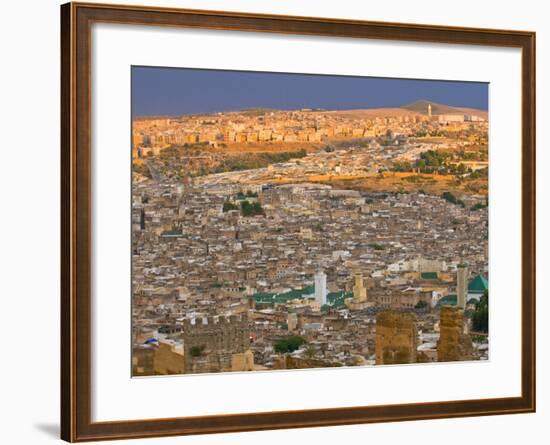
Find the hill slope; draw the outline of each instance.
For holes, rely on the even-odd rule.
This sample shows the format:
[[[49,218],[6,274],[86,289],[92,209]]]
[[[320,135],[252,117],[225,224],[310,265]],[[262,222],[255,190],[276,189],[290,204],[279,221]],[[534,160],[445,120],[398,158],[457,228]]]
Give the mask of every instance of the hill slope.
[[[455,107],[438,103],[436,102],[425,100],[419,100],[413,103],[400,107],[406,110],[425,115],[429,114],[428,113],[428,105],[431,104],[432,110],[432,115],[449,114],[470,114],[487,118],[487,111],[471,108]]]

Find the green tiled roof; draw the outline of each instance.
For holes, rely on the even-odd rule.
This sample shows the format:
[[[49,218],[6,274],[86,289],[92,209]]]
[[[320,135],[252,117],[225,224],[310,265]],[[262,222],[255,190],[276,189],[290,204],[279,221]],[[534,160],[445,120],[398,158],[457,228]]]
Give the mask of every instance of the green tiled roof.
[[[453,305],[453,306],[457,305],[457,295],[455,294],[450,294],[442,298],[437,302],[437,306],[439,307],[445,305]]]
[[[295,299],[301,299],[309,297],[313,295],[314,289],[313,285],[302,289],[294,289],[290,291],[283,293],[271,293],[259,292],[253,295],[254,300],[255,299],[256,303],[265,304],[286,303],[287,301]]]
[[[437,306],[438,307],[445,305],[456,305],[457,303],[457,297],[455,294],[451,294],[444,297],[438,301]],[[472,298],[467,301],[467,304],[475,304],[479,301],[475,298]]]
[[[332,307],[343,307],[345,304],[345,299],[353,296],[353,292],[348,292],[340,291],[338,292],[328,293],[327,298],[327,304]]]
[[[266,304],[285,303],[291,300],[298,299],[312,298],[314,294],[314,286],[309,286],[301,289],[296,289],[283,293],[278,294],[276,293],[271,293],[259,292],[253,295],[253,297],[258,304]],[[352,296],[352,292],[348,292],[340,291],[340,292],[327,293],[327,305],[334,307],[339,307],[344,306],[344,299]]]
[[[424,279],[430,280],[434,280],[438,278],[437,272],[421,272],[421,278]]]
[[[161,233],[161,236],[166,237],[179,237],[183,236],[182,232],[178,230],[166,230]]]
[[[468,286],[468,292],[473,293],[482,293],[486,290],[488,290],[488,279],[481,275],[478,275],[471,280]]]
[[[278,297],[285,300],[299,299],[304,297],[306,295],[310,295],[314,293],[314,287],[312,286],[308,286],[308,287],[301,289],[294,289],[287,292],[286,293],[278,294]]]

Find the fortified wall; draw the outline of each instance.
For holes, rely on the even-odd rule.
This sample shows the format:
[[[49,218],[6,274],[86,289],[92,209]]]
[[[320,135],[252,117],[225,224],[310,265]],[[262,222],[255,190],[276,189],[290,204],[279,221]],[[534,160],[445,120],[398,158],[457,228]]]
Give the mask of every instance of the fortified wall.
[[[180,374],[184,373],[184,361],[181,352],[177,351],[169,344],[161,342],[156,345],[140,345],[133,348],[132,362],[133,366],[132,376],[168,375]]]
[[[248,353],[250,344],[248,318],[244,315],[232,315],[228,318],[224,317],[209,317],[205,320],[197,317],[192,324],[191,320],[184,320],[184,345],[185,373],[195,373],[250,370],[253,366]],[[232,369],[241,367],[246,369]]]
[[[412,313],[406,313],[389,310],[378,313],[376,320],[376,332],[375,343],[376,365],[391,364],[398,364],[415,363],[417,358],[417,317]]]
[[[282,355],[277,358],[274,364],[274,369],[296,369],[317,368],[340,367],[343,365],[341,364],[321,359],[311,358],[295,357],[288,355]]]
[[[442,362],[449,361],[455,361],[472,360],[473,346],[470,337],[464,331],[464,312],[461,308],[454,306],[442,306],[440,314],[440,337],[437,344],[438,361]]]

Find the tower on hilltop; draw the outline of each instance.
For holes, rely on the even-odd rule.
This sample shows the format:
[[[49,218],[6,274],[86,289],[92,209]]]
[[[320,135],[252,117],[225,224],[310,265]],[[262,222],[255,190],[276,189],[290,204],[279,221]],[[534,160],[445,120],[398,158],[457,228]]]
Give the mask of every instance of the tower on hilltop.
[[[432,116],[432,107],[430,103],[428,105],[428,117],[431,118]]]

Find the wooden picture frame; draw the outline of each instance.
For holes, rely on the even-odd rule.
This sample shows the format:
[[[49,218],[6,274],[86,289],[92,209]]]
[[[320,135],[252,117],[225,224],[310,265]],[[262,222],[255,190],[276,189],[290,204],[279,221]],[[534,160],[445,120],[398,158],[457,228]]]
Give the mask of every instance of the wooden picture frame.
[[[300,17],[133,6],[74,3],[61,5],[61,431],[61,438],[71,442],[82,441],[167,436],[381,422],[535,412],[535,66],[535,32],[467,28]],[[92,198],[91,179],[91,25],[98,22],[144,25],[328,36],[380,39],[396,41],[433,42],[520,48],[522,52],[522,253],[522,305],[521,397],[390,405],[191,417],[102,422],[92,422],[91,348],[91,202]]]

